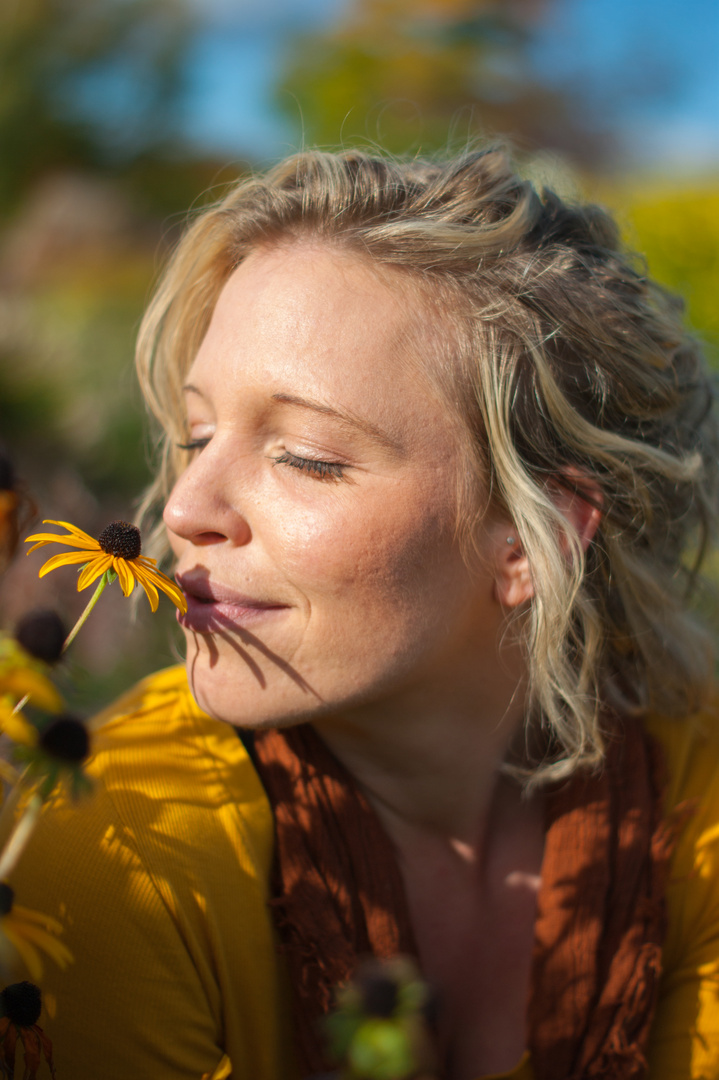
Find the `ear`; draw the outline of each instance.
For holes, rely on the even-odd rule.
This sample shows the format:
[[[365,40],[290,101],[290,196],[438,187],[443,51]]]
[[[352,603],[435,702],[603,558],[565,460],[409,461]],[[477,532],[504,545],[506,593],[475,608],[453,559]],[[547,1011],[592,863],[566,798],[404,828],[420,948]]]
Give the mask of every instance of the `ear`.
[[[520,546],[516,531],[511,523],[506,523],[496,542],[495,578],[494,587],[495,599],[505,608],[514,608],[522,606],[535,594],[530,572],[529,561]]]
[[[576,532],[580,540],[583,551],[587,550],[595,535],[601,521],[602,513],[603,496],[598,484],[578,469],[571,467],[565,467],[559,476],[549,483],[547,488],[549,496],[557,509]]]
[[[553,480],[547,487],[548,493],[556,508],[577,533],[584,551],[588,548],[594,537],[601,521],[602,493],[597,484],[575,468],[563,469],[561,478]],[[495,597],[502,606],[508,608],[519,607],[531,599],[535,592],[528,559],[521,548],[516,531],[511,523],[505,523],[505,527],[497,532],[495,544],[496,557]],[[563,537],[562,544],[565,555],[569,557],[568,545]]]

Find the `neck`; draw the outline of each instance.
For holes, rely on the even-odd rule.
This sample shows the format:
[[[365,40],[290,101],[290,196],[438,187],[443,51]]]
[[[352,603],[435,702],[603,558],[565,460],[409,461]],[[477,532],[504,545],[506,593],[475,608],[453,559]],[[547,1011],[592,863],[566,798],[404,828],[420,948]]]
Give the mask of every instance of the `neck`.
[[[484,830],[504,759],[523,728],[526,684],[518,665],[502,665],[502,676],[483,680],[481,686],[459,682],[434,689],[424,686],[394,699],[314,722],[318,733],[363,789],[391,836],[407,830],[439,836],[454,844],[474,847]]]

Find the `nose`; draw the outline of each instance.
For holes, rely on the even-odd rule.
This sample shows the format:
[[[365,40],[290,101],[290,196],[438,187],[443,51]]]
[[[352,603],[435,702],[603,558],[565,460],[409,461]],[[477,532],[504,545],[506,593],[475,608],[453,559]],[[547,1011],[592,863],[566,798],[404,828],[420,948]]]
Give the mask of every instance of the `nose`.
[[[208,446],[190,464],[175,483],[164,510],[163,521],[170,532],[198,546],[228,542],[238,546],[248,544],[252,535],[249,522],[230,496],[230,471],[226,458]]]

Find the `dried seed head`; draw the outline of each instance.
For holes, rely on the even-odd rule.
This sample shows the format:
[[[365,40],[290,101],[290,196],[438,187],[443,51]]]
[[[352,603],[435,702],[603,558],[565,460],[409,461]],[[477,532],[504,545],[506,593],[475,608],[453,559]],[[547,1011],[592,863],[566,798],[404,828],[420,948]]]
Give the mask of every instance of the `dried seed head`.
[[[134,559],[140,556],[141,550],[141,535],[139,529],[131,523],[120,521],[116,521],[111,523],[103,530],[98,539],[98,543],[103,551],[108,554],[125,559]]]
[[[71,764],[79,764],[87,757],[89,750],[89,737],[85,724],[80,720],[74,717],[66,715],[53,720],[40,734],[39,744],[46,754],[62,763]]]
[[[48,609],[38,609],[25,615],[18,623],[15,632],[15,638],[24,649],[34,657],[48,663],[53,663],[60,658],[66,635],[66,630],[61,619],[57,613]]]
[[[31,1027],[39,1021],[42,1007],[42,998],[40,989],[34,984],[27,981],[10,984],[0,992],[0,1005],[4,1014],[13,1023],[20,1027]]]
[[[0,916],[5,916],[9,914],[12,909],[14,901],[14,891],[12,887],[5,882],[0,882]]]
[[[366,1015],[376,1017],[387,1018],[391,1017],[398,1003],[398,986],[395,978],[379,970],[367,970],[359,974],[357,978],[357,985],[361,995],[362,1009]]]

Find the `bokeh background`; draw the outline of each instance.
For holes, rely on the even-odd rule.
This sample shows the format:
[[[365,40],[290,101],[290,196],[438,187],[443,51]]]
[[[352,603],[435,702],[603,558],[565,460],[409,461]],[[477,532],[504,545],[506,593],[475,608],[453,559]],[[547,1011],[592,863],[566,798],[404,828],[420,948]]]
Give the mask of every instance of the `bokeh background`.
[[[219,197],[231,181],[304,145],[378,144],[393,151],[418,153],[461,148],[470,138],[509,135],[526,170],[540,182],[599,201],[616,211],[631,246],[646,255],[654,276],[686,297],[688,322],[704,341],[712,364],[719,367],[719,6],[712,0],[138,0],[3,0],[0,4],[0,434],[38,508],[37,518],[67,519],[96,535],[113,518],[131,518],[152,464],[153,441],[132,376],[133,342],[139,320],[163,260],[190,213]],[[64,677],[76,706],[89,709],[107,701],[136,678],[176,658],[178,643],[170,604],[151,617],[143,599],[136,614],[115,588],[106,595],[76,643]],[[38,582],[42,553],[17,559],[0,584],[0,619],[6,628],[33,606],[56,604],[71,623],[84,605],[69,568]]]

